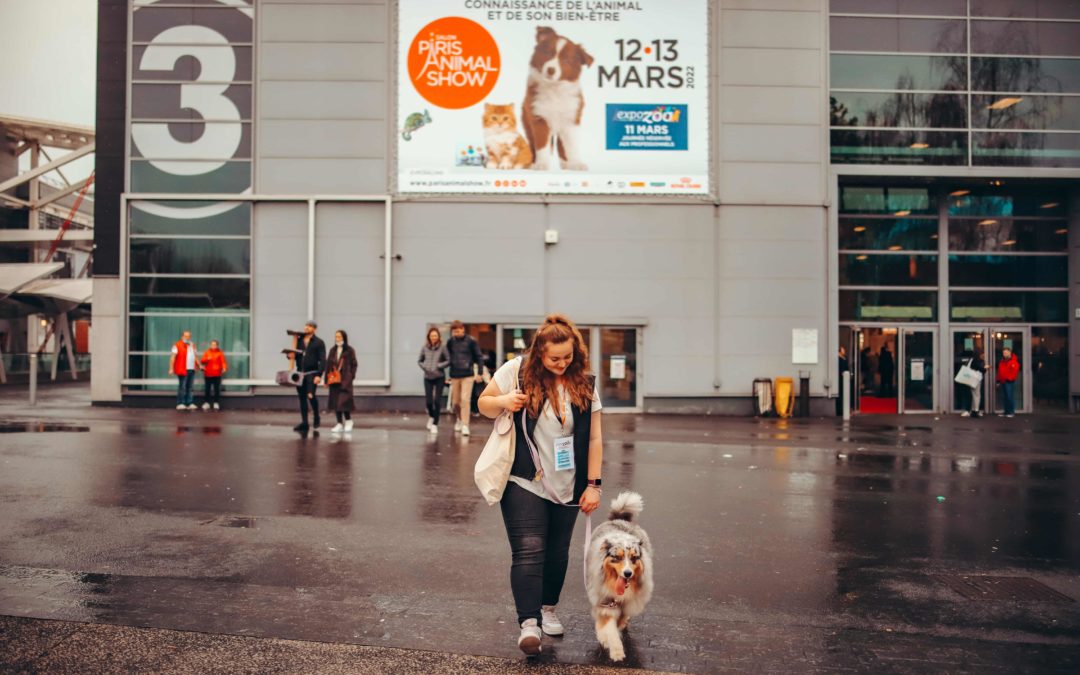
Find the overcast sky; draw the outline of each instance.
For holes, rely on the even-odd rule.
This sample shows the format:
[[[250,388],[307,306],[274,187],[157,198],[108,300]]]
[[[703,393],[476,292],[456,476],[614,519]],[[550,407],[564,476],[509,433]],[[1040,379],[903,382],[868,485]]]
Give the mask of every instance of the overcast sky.
[[[95,124],[96,43],[97,0],[0,0],[0,114],[90,126]],[[81,166],[68,176],[74,180],[88,171],[90,166]]]

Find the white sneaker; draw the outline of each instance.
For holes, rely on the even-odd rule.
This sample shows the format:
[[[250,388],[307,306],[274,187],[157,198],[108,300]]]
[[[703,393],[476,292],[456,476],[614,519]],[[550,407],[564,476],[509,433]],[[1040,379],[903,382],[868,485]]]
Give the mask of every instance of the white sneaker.
[[[971,413],[969,411],[965,411],[959,414],[962,417],[970,417]]]
[[[186,410],[186,406],[182,404],[178,404],[176,407],[176,410]]]
[[[344,431],[347,433],[352,431],[354,426],[354,421],[350,419],[345,421],[344,426]]]
[[[197,408],[198,407],[194,404],[189,404],[187,407],[188,410],[196,410]]]
[[[471,435],[470,429],[468,425],[463,425],[461,429],[461,435],[467,437]]]
[[[205,411],[210,409],[210,403],[206,402],[204,402],[201,407]]]
[[[460,419],[456,419],[454,425],[454,431],[457,432],[461,431],[462,427],[462,425]]]
[[[220,404],[215,402],[212,407],[213,407],[214,410],[220,410]]]
[[[432,422],[430,418],[429,418],[426,423],[426,429],[431,432],[432,426]]]
[[[1013,414],[1006,414],[1005,417],[1008,418],[1013,418],[1016,416]]]
[[[336,424],[331,429],[331,433],[338,433],[342,432],[344,427],[342,423],[338,423]]]
[[[429,433],[436,434],[438,433],[438,426],[433,421],[429,421],[428,423],[428,427]]]
[[[541,611],[542,616],[541,625],[543,633],[553,636],[559,636],[563,635],[565,631],[563,626],[555,613],[555,606],[549,606],[543,605]]]
[[[521,632],[518,641],[519,648],[526,654],[531,656],[541,653],[541,629],[538,627],[536,619],[526,619],[521,625]]]

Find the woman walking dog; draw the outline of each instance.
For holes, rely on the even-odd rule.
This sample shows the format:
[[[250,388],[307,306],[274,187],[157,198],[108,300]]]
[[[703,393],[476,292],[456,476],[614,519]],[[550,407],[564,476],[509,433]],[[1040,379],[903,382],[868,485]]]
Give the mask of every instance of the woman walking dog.
[[[514,413],[515,454],[510,477],[500,503],[512,554],[511,583],[520,629],[518,647],[529,656],[540,653],[541,632],[559,636],[565,631],[555,612],[565,578],[572,534],[578,510],[589,514],[599,506],[602,458],[601,405],[589,364],[587,348],[581,333],[567,317],[551,314],[537,330],[528,353],[501,366],[478,400],[480,412],[493,419],[506,409]],[[533,440],[540,466],[535,465],[526,434]]]

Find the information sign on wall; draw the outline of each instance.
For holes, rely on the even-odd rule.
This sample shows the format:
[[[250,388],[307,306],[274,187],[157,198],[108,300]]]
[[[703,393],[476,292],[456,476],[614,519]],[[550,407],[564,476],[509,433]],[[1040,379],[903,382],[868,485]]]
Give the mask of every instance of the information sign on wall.
[[[398,7],[397,120],[397,191],[421,193],[709,194],[709,183],[708,2],[702,0],[451,0],[399,0]]]

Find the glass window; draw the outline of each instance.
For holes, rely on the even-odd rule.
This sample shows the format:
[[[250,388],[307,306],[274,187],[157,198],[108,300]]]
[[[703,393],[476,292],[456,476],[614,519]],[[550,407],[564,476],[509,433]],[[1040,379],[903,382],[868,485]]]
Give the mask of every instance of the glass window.
[[[151,161],[140,159],[134,159],[130,162],[131,192],[238,194],[250,188],[251,182],[252,161],[246,159],[234,161],[196,161],[174,160]],[[208,166],[212,168],[204,173],[190,173]],[[175,167],[179,170],[174,173],[163,169],[171,169]]]
[[[967,96],[962,94],[896,92],[892,93],[870,92],[832,92],[830,99],[830,125],[837,126],[915,128],[951,128],[962,129],[967,127]]]
[[[252,125],[248,123],[229,122],[219,123],[211,122],[205,123],[200,122],[139,122],[131,124],[133,135],[131,145],[132,158],[141,158],[145,156],[134,139],[135,130],[141,127],[153,127],[167,124],[169,135],[177,142],[166,149],[155,153],[151,159],[176,159],[217,160],[250,158],[252,154]],[[238,141],[231,153],[225,157],[220,148],[216,147],[204,154],[195,155],[191,150],[193,144],[207,134],[218,136],[224,135],[232,140],[238,125],[240,133]],[[223,146],[227,152],[232,148]]]
[[[1017,21],[972,21],[971,49],[972,53],[1059,56],[1080,56],[1080,24],[1068,23]]]
[[[979,255],[954,255],[949,255],[949,282],[952,287],[1068,287],[1068,256]]]
[[[831,0],[829,7],[831,12],[836,13],[895,14],[902,15],[955,16],[964,16],[966,12],[966,0]]]
[[[976,16],[1036,18],[1080,19],[1080,4],[1073,0],[971,0],[971,15]]]
[[[1068,327],[1056,327],[1035,326],[1031,327],[1031,368],[1033,376],[1033,397],[1037,406],[1052,405],[1065,406],[1068,399],[1069,362],[1068,353]]]
[[[201,72],[201,67],[198,59],[190,57],[178,59],[170,70],[143,70],[141,66],[147,49],[148,45],[132,45],[131,55],[132,81],[145,80],[165,80],[175,82],[191,82],[196,80]],[[203,57],[218,63],[235,63],[234,75],[229,81],[251,82],[253,72],[253,48],[230,45],[199,45],[199,51]],[[146,10],[138,10],[137,14]]]
[[[250,274],[250,240],[246,238],[238,239],[187,239],[131,238],[130,272],[135,273],[174,274]]]
[[[175,313],[155,313],[151,311],[143,315],[131,316],[129,320],[129,352],[169,352],[184,330],[191,331],[193,341],[200,352],[208,349],[210,340],[218,340],[221,349],[227,353],[247,353],[250,335],[250,315],[224,311],[218,315],[205,312],[194,316]]]
[[[172,277],[159,276],[157,277],[132,277],[129,281],[130,312],[140,312],[155,308],[246,309],[250,308],[250,279],[228,278]]]
[[[831,17],[830,22],[830,48],[835,51],[903,52],[924,53],[957,53],[966,51],[966,20],[841,17]]]
[[[129,228],[132,235],[149,234],[220,235],[249,235],[251,230],[251,215],[252,207],[250,202],[163,201],[157,202],[138,202],[132,202],[129,214]]]
[[[915,321],[936,321],[937,291],[911,291],[847,290],[841,289],[839,293],[840,319],[847,321],[861,320],[866,321],[890,321],[894,320]]]
[[[935,286],[938,280],[937,255],[840,254],[839,259],[839,285],[844,286]]]
[[[1071,167],[1080,167],[1080,133],[974,132],[972,136],[972,160],[974,165],[1013,166]]]
[[[977,322],[1016,322],[1063,323],[1068,320],[1068,293],[1052,291],[954,291],[950,292],[950,313],[952,321]]]
[[[133,354],[128,357],[128,378],[137,379],[156,379],[174,377],[169,368],[171,353],[162,354]],[[225,356],[229,370],[222,379],[225,391],[248,390],[246,386],[229,386],[230,379],[249,379],[250,365],[250,355],[230,354],[226,352]],[[153,385],[147,386],[142,390],[153,391],[176,391],[176,384],[169,385]],[[196,398],[200,397],[199,382],[193,387]]]
[[[176,84],[133,84],[131,97],[132,117],[136,119],[208,121],[195,109],[182,106]],[[252,117],[252,87],[248,85],[231,85],[222,93],[220,84],[184,84],[185,90],[201,99],[208,96],[223,96],[236,107],[241,119],[249,121]],[[226,118],[227,122],[236,118]]]
[[[1059,252],[1066,252],[1068,231],[1066,220],[1029,220],[1006,218],[981,218],[959,219],[954,218],[949,220],[949,249],[957,251]]]
[[[948,212],[950,216],[958,215],[975,216],[1019,216],[1065,218],[1066,198],[1064,194],[1055,190],[1041,189],[1037,190],[1009,189],[1008,193],[1002,192],[1007,188],[998,188],[998,194],[962,189],[951,192]]]
[[[839,222],[839,249],[868,250],[885,250],[932,251],[937,250],[938,226],[938,219],[916,218],[866,218],[843,216]]]
[[[990,129],[1041,130],[1080,130],[1080,97],[1020,94],[977,95],[972,95],[972,128]]]
[[[184,25],[200,25],[210,27],[229,42],[252,42],[253,20],[240,12],[227,7],[183,8],[167,8],[150,6],[133,13],[132,35],[134,42],[147,42],[155,39],[164,44],[190,44],[190,39],[179,39],[157,38],[160,34],[172,27]]]
[[[871,130],[833,129],[830,133],[832,163],[927,165],[961,165],[967,163],[967,133],[903,130]]]
[[[971,57],[972,90],[986,92],[1080,93],[1080,69],[1074,59],[997,57]]]
[[[921,90],[959,91],[966,89],[967,77],[966,58],[959,56],[914,56],[833,54],[830,58],[831,86],[835,88],[856,89]]]
[[[937,214],[937,203],[935,195],[926,187],[844,186],[841,190],[841,213],[850,214],[883,214],[899,216]]]

